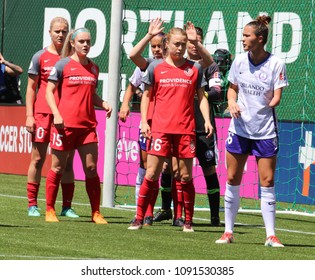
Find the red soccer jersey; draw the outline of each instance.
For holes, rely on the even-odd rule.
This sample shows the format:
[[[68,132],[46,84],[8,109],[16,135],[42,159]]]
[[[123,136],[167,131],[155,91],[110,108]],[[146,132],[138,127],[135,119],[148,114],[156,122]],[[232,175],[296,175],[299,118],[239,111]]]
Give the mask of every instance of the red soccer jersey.
[[[194,95],[196,94],[196,90],[206,85],[206,82],[203,76],[203,71],[200,64],[187,60],[181,67],[175,67],[161,60],[150,64],[143,78],[143,82],[152,86],[151,99],[148,112],[148,120],[152,120],[151,127],[151,132],[160,132],[174,134],[195,134],[194,105]]]
[[[31,63],[29,67],[28,74],[30,74],[38,76],[38,90],[34,106],[34,113],[47,113],[51,114],[51,110],[48,105],[46,99],[46,88],[49,76],[52,69],[56,62],[60,59],[59,55],[51,53],[46,48],[39,51],[33,56]],[[58,105],[59,100],[58,93],[57,89],[55,93],[55,98]]]
[[[61,82],[60,95],[60,101],[58,107],[58,109],[64,121],[65,127],[89,128],[96,127],[97,123],[93,101],[93,95],[96,89],[99,71],[98,66],[91,61],[87,65],[83,65],[69,57],[58,60],[55,66],[55,70],[52,70],[51,74],[48,79]]]

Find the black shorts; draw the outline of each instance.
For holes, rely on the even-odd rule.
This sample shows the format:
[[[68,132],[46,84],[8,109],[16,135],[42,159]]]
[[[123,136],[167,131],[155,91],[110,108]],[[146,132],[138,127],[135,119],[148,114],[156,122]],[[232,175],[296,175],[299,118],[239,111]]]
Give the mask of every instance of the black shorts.
[[[216,136],[214,133],[210,138],[206,138],[206,134],[198,134],[197,132],[196,137],[196,156],[198,160],[201,167],[214,166],[216,165]]]

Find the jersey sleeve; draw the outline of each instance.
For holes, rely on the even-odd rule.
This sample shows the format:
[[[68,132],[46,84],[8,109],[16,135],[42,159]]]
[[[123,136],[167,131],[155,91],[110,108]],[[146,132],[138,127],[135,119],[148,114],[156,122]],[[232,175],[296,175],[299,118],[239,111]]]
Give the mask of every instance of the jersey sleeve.
[[[150,86],[154,84],[154,69],[156,65],[156,63],[150,63],[147,69],[146,70],[143,75],[142,82],[146,84],[146,85],[150,85]]]
[[[136,67],[136,68],[133,73],[129,80],[130,83],[134,86],[138,88],[142,83],[143,72],[141,71],[139,67]]]
[[[197,88],[198,89],[206,86],[207,84],[206,80],[205,79],[204,72],[202,67],[199,63],[195,63],[195,67],[197,67],[198,71]]]
[[[40,73],[40,59],[41,55],[46,51],[43,49],[34,54],[31,60],[31,62],[29,66],[28,73],[28,74],[35,75],[39,75]]]
[[[64,58],[58,61],[52,69],[48,78],[48,80],[57,82],[61,80],[62,78],[63,70],[65,66],[70,60],[70,58],[66,57],[68,58]]]
[[[288,86],[287,76],[286,71],[286,67],[284,63],[279,59],[278,63],[275,66],[276,70],[275,68],[274,87],[275,91],[276,89]]]

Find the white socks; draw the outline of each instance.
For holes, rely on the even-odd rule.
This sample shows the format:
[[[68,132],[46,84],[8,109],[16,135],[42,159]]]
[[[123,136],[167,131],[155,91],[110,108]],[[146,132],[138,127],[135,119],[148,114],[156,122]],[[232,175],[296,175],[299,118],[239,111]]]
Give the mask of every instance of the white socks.
[[[137,205],[139,193],[139,191],[145,176],[146,170],[140,167],[138,169],[138,173],[136,179],[135,191],[136,207]]]
[[[234,224],[236,219],[236,215],[237,215],[240,203],[240,195],[239,197],[240,186],[233,186],[226,183],[226,188],[224,200],[225,201],[224,206],[225,204],[225,232],[233,233]]]
[[[264,222],[266,230],[267,237],[276,235],[275,234],[275,219],[276,205],[275,188],[273,187],[260,187],[261,191],[261,209]]]

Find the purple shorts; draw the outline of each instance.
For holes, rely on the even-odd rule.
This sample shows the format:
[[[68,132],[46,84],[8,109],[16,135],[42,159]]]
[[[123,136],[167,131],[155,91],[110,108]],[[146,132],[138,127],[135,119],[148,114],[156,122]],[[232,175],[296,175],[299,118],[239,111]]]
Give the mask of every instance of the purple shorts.
[[[139,131],[139,137],[138,141],[140,148],[140,150],[145,151],[146,151],[146,138],[142,135],[141,130],[140,128]]]
[[[279,150],[278,141],[278,137],[267,139],[255,140],[257,139],[250,139],[239,136],[233,133],[229,132],[228,138],[226,140],[226,150],[231,153],[240,154],[246,154],[253,155],[257,157],[267,158],[273,156],[277,154]]]

